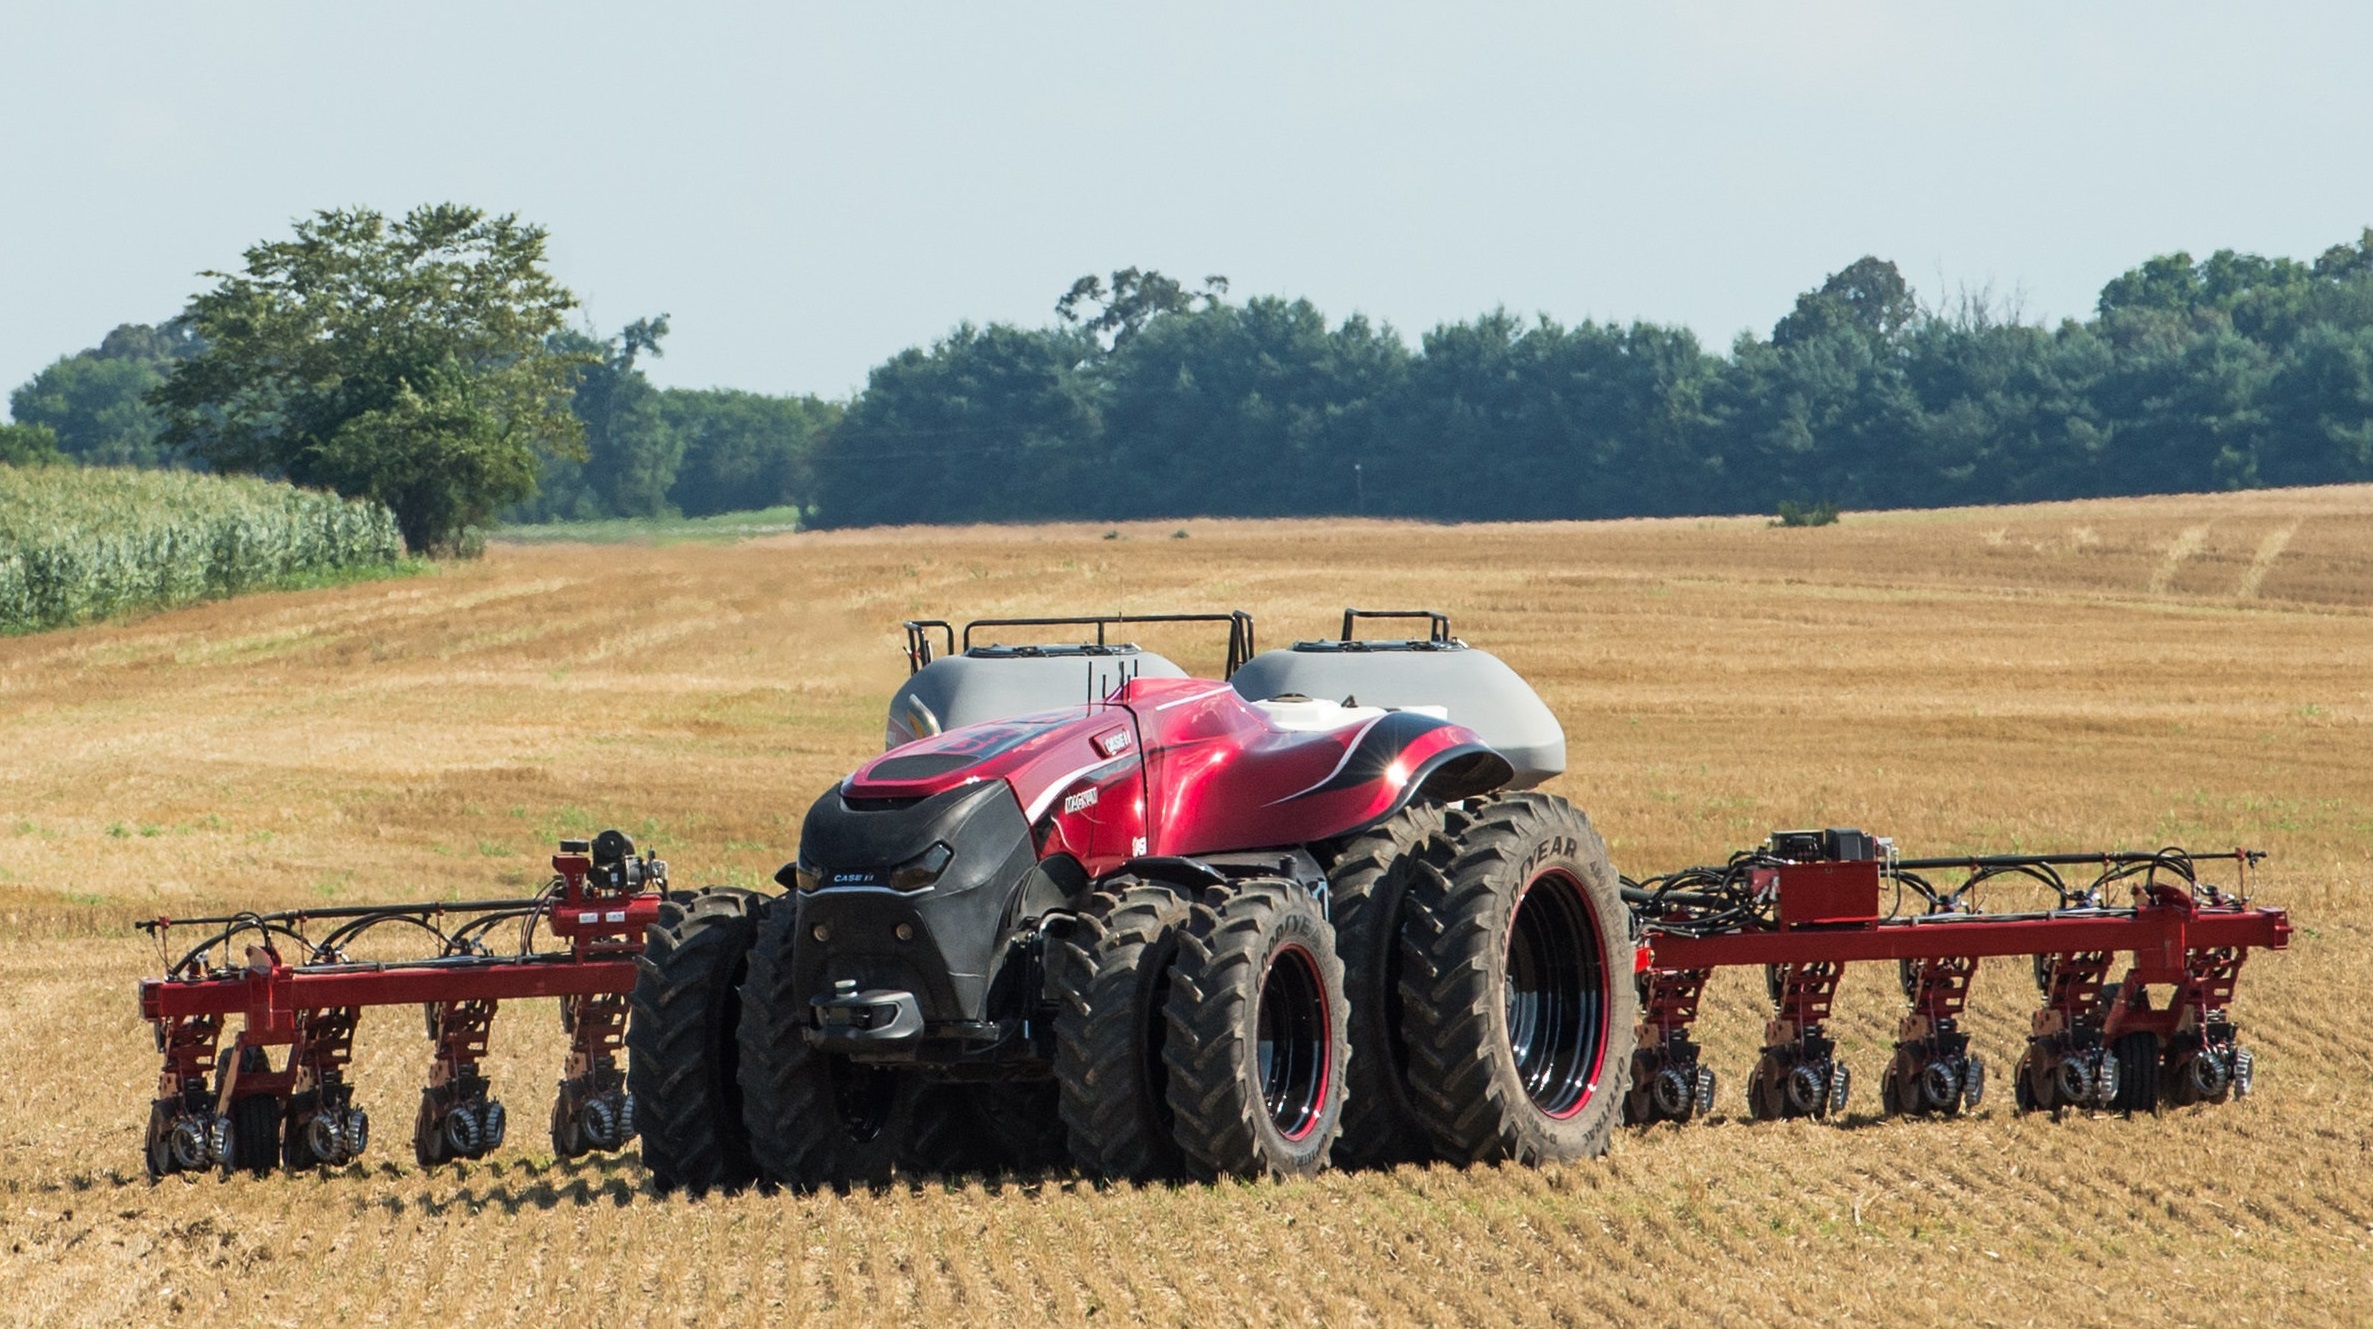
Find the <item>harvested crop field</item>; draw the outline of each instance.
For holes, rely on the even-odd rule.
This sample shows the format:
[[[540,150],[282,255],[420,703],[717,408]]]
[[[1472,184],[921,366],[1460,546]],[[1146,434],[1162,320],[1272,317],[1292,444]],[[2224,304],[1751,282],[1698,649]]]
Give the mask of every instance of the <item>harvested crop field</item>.
[[[31,1324],[1222,1322],[1628,1324],[2290,1325],[2373,1322],[2373,945],[2373,486],[1942,512],[1851,514],[1831,528],[1783,529],[1746,519],[1475,527],[1299,522],[847,532],[715,545],[497,545],[484,561],[405,580],[217,602],[136,621],[0,641],[0,1067],[0,1319]],[[2000,1091],[1973,1119],[1881,1121],[1866,1086],[1845,1123],[1745,1124],[1738,1093],[1762,1030],[1757,978],[1721,975],[1701,1030],[1724,1089],[1713,1123],[1622,1134],[1604,1161],[1546,1169],[1331,1174],[1311,1184],[1101,1189],[1063,1177],[966,1179],[842,1197],[657,1198],[632,1157],[558,1165],[531,1128],[490,1161],[422,1173],[401,1138],[428,1051],[408,1012],[366,1016],[354,1076],[384,1129],[365,1165],[320,1175],[146,1182],[139,1145],[156,1066],[132,984],[158,964],[132,919],[249,906],[509,894],[540,884],[554,838],[619,824],[670,859],[677,883],[762,883],[787,856],[807,802],[880,744],[882,702],[902,675],[901,617],[1246,607],[1270,644],[1329,632],[1343,605],[1435,607],[1534,681],[1568,728],[1572,769],[1553,787],[1589,810],[1632,875],[1718,859],[1780,825],[1865,825],[1916,852],[2246,844],[2271,850],[2258,898],[2294,910],[2293,949],[2251,959],[2234,1010],[2260,1061],[2255,1097],[2148,1118],[2019,1118]],[[541,1003],[497,1021],[491,1072],[523,1124],[540,1119],[564,1039]],[[2023,963],[1992,961],[1978,977],[1968,1027],[1997,1069],[2015,1060],[2034,998]],[[1891,970],[1855,970],[1838,1000],[1844,1057],[1873,1085],[1897,1015]],[[1141,638],[1195,668],[1216,669],[1220,643],[1187,631]]]

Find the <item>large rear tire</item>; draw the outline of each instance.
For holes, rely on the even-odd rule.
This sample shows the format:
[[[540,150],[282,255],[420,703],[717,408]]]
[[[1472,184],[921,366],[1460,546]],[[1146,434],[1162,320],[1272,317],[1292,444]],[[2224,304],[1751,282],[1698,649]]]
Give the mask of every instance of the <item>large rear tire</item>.
[[[1190,1172],[1201,1177],[1302,1177],[1324,1170],[1342,1125],[1349,1043],[1343,964],[1336,954],[1333,930],[1315,899],[1299,885],[1281,880],[1251,880],[1223,893],[1216,888],[1193,907],[1175,959],[1167,1004],[1166,1087],[1176,1137]]]
[[[1418,851],[1444,828],[1444,812],[1438,804],[1414,805],[1342,844],[1329,869],[1329,904],[1349,1002],[1349,1060],[1345,1068],[1347,1094],[1342,1133],[1335,1146],[1336,1161],[1344,1166],[1383,1167],[1431,1161],[1435,1151],[1412,1099],[1407,1080],[1408,1051],[1402,1035],[1402,936],[1409,879],[1419,868]]]
[[[1402,986],[1412,1100],[1442,1156],[1465,1163],[1510,1160],[1531,1164],[1602,1154],[1620,1118],[1632,1057],[1637,1005],[1626,911],[1603,842],[1582,813],[1560,798],[1522,792],[1486,803],[1474,812],[1453,811],[1410,888]]]
[[[630,1055],[627,1079],[641,1137],[642,1156],[658,1191],[734,1190],[752,1183],[756,1175],[742,1113],[737,1036],[743,1013],[738,991],[760,923],[769,910],[769,898],[744,889],[711,887],[663,900],[656,920],[648,929],[631,1000],[626,1040]]]
[[[786,901],[762,921],[742,985],[739,1036],[740,1109],[757,1175],[768,1183],[800,1192],[886,1185],[896,1174],[935,1175],[962,1168],[968,1123],[960,1115],[968,1105],[956,1086],[929,1082],[913,1070],[860,1063],[840,1054],[817,1051],[807,1042],[808,1004],[794,981],[793,952],[797,930],[797,909]]]
[[[1057,1015],[1055,1077],[1072,1160],[1089,1176],[1144,1180],[1175,1175],[1183,1162],[1173,1134],[1164,1049],[1168,1034],[1165,1011],[1172,961],[1190,910],[1187,901],[1168,885],[1129,880],[1096,891],[1057,950],[1053,965],[1062,1002]]]

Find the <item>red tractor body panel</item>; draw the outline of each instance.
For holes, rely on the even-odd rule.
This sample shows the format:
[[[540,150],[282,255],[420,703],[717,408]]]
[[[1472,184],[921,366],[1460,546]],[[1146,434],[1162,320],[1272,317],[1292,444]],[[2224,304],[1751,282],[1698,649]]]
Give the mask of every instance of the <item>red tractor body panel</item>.
[[[1473,731],[1421,713],[1398,711],[1353,718],[1337,729],[1285,729],[1226,684],[1204,680],[1139,678],[1103,702],[971,725],[900,746],[858,769],[843,787],[849,799],[917,799],[990,778],[1006,781],[1032,827],[1045,827],[1041,853],[1071,853],[1095,876],[1111,871],[1135,856],[1185,856],[1305,844],[1359,830],[1400,808],[1414,789],[1437,776],[1456,786],[1450,796],[1486,790],[1505,778],[1505,763]]]

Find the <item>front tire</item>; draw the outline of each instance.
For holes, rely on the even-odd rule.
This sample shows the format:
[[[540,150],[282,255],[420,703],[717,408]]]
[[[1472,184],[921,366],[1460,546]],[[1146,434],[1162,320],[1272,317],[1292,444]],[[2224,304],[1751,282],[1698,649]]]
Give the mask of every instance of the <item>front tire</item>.
[[[1194,905],[1173,968],[1167,1011],[1167,1092],[1177,1140],[1191,1172],[1201,1177],[1302,1177],[1322,1171],[1341,1128],[1349,1047],[1344,975],[1331,926],[1312,895],[1291,882],[1253,879]]]
[[[1626,1094],[1638,1004],[1626,913],[1604,843],[1581,812],[1553,796],[1520,792],[1450,816],[1444,834],[1426,853],[1427,868],[1411,882],[1402,990],[1413,1102],[1443,1156],[1462,1162],[1518,1161],[1528,1164],[1595,1156],[1607,1149]]]
[[[1057,1017],[1055,1077],[1059,1087],[1059,1109],[1073,1161],[1090,1176],[1143,1181],[1177,1174],[1182,1164],[1166,1089],[1166,1008],[1172,962],[1190,911],[1187,901],[1166,884],[1129,880],[1096,891],[1059,947],[1055,965],[1061,1001]]]
[[[627,1082],[636,1107],[643,1159],[659,1192],[731,1190],[749,1185],[757,1177],[742,1113],[737,1036],[743,1013],[738,992],[762,918],[769,913],[769,898],[744,889],[713,887],[664,900],[648,932],[631,1001],[626,1041],[630,1054]]]
[[[797,934],[797,909],[787,902],[774,909],[760,925],[741,990],[739,1038],[740,1111],[756,1173],[768,1183],[801,1192],[886,1185],[896,1174],[939,1175],[962,1167],[963,1123],[957,1116],[965,1102],[952,1086],[929,1083],[913,1070],[865,1064],[813,1048],[806,1039],[809,1005],[794,980],[793,957]]]

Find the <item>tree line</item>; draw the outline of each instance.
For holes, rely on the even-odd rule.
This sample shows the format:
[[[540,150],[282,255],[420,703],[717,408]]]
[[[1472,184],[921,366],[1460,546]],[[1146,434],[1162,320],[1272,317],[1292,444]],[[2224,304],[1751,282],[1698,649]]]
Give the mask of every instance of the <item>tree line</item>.
[[[2373,229],[2309,262],[2232,253],[2159,256],[2107,283],[2091,317],[2044,327],[1977,297],[1924,307],[1891,262],[1864,257],[1803,294],[1767,336],[1745,334],[1717,355],[1681,326],[1520,319],[1502,310],[1430,329],[1413,348],[1392,329],[1356,316],[1332,323],[1307,301],[1263,296],[1232,304],[1215,278],[1201,294],[1134,269],[1072,289],[1051,327],[967,326],[879,365],[812,461],[821,523],[1372,513],[1439,519],[1529,519],[1773,512],[1780,504],[1909,507],[2373,480]]]
[[[851,401],[654,387],[642,369],[669,332],[664,315],[605,336],[567,324],[574,298],[545,271],[541,229],[449,204],[391,218],[360,209],[300,220],[293,240],[261,243],[163,327],[125,326],[16,389],[0,455],[257,471],[387,502],[415,550],[461,548],[468,530],[507,521],[711,513],[790,504],[809,525],[1368,513],[1447,520],[1576,518],[1942,505],[2373,480],[2373,228],[2308,262],[2224,252],[2156,257],[2107,283],[2090,317],[2044,326],[1978,297],[1924,306],[1891,262],[1863,257],[1801,295],[1772,329],[1711,352],[1684,326],[1520,318],[1502,310],[1427,330],[1415,341],[1357,315],[1333,321],[1304,299],[1231,297],[1225,277],[1194,285],[1138,268],[1075,282],[1044,327],[970,323],[882,362]]]

